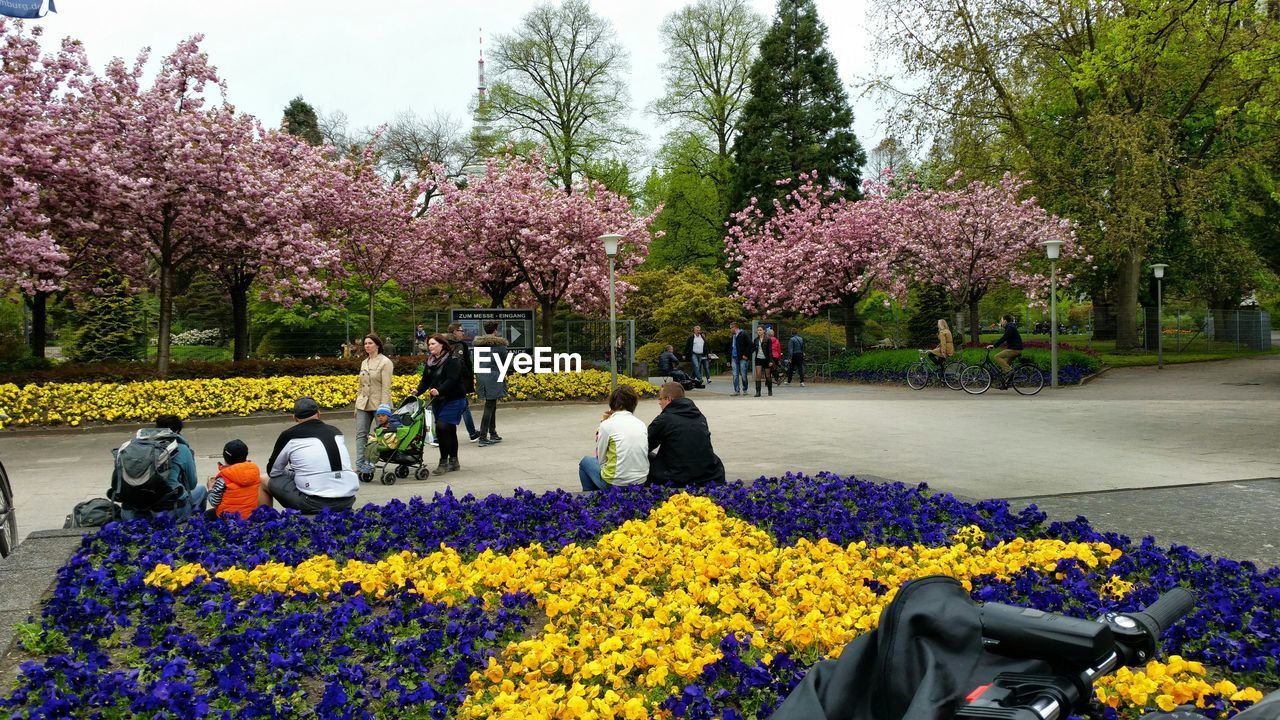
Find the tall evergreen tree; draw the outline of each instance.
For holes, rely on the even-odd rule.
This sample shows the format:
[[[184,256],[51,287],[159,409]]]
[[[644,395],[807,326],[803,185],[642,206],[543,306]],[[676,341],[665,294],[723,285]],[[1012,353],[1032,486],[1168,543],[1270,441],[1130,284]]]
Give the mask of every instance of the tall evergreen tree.
[[[291,100],[284,110],[282,122],[282,128],[290,134],[304,139],[307,143],[317,146],[323,144],[323,138],[319,125],[319,120],[315,109],[300,96],[298,96]]]
[[[853,114],[838,74],[835,58],[825,46],[827,29],[818,16],[813,0],[779,0],[777,12],[750,72],[751,97],[744,106],[739,124],[741,130],[734,145],[735,170],[730,206],[735,209],[743,207],[755,196],[768,213],[773,199],[783,197],[790,189],[775,182],[816,170],[819,181],[829,185],[836,181],[846,186],[848,196],[856,197],[866,156],[852,129]]]
[[[107,267],[101,271],[96,287],[101,293],[87,294],[77,302],[75,317],[76,332],[68,354],[71,359],[77,362],[132,361],[144,357],[148,333],[142,298],[126,279],[113,269]]]

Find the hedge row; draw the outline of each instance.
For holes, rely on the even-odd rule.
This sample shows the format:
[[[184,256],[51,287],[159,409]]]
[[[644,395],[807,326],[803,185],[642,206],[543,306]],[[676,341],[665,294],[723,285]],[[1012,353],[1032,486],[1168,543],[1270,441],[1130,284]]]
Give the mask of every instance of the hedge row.
[[[832,377],[870,383],[905,382],[907,368],[919,361],[919,352],[912,349],[867,352],[859,355],[848,355],[832,361],[830,368]],[[1059,349],[1059,381],[1064,384],[1080,383],[1084,377],[1097,373],[1102,363],[1097,357],[1078,350],[1063,350]],[[1047,374],[1051,368],[1051,355],[1048,349],[1029,347],[1023,351],[1022,359],[1029,361]],[[958,356],[968,364],[979,364],[987,353],[985,349],[968,348],[958,351]]]
[[[361,360],[357,359],[319,358],[310,359],[249,360],[212,362],[195,360],[172,364],[166,379],[259,378],[290,376],[358,374]],[[160,379],[154,364],[139,362],[119,362],[115,363],[62,363],[46,369],[32,370],[0,371],[0,384],[9,383],[21,386],[32,384],[88,382],[140,382]],[[397,376],[419,373],[423,356],[400,356],[393,359]]]

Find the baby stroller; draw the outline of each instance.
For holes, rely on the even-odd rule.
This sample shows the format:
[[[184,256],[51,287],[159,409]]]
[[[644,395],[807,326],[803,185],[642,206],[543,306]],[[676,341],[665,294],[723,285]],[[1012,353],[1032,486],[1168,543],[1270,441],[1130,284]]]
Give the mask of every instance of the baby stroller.
[[[393,430],[379,428],[371,430],[368,442],[364,450],[366,459],[374,464],[373,471],[359,474],[362,482],[371,482],[375,474],[379,474],[382,485],[393,485],[398,478],[407,478],[411,471],[415,471],[415,478],[421,480],[429,476],[429,469],[423,465],[424,447],[430,442],[433,431],[433,421],[429,407],[413,396],[408,396],[393,413],[402,425]]]

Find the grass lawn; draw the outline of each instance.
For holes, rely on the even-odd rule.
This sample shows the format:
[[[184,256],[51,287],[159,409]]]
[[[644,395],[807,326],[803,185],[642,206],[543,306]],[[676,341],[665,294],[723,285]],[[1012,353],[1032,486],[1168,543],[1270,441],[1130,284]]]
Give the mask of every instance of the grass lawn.
[[[171,345],[171,362],[181,362],[191,360],[214,362],[232,360],[232,352],[229,347],[219,346]],[[154,359],[157,354],[157,348],[151,347],[148,351],[148,359]]]
[[[1178,340],[1168,337],[1165,342],[1164,359],[1165,364],[1173,364],[1221,360],[1269,354],[1280,353],[1280,348],[1264,351],[1245,349],[1237,350],[1234,343],[1217,343],[1200,340],[1186,350],[1178,351]],[[1113,367],[1129,367],[1157,365],[1157,352],[1142,349],[1117,351],[1113,340],[1092,341],[1086,334],[1059,334],[1059,342],[1082,348],[1090,348],[1100,353],[1100,358],[1105,365]],[[1048,342],[1050,337],[1046,334],[1023,334],[1024,340]],[[984,344],[993,342],[1000,337],[1000,333],[984,333],[980,336]]]

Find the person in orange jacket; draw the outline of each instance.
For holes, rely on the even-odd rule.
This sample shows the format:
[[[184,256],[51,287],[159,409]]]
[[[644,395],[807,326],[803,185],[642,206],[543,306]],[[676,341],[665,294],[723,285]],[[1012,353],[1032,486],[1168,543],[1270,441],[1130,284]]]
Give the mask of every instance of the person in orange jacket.
[[[247,459],[248,451],[247,445],[238,438],[225,443],[223,454],[224,463],[219,463],[219,473],[209,480],[209,505],[219,518],[234,513],[245,519],[258,507],[272,505],[272,499],[263,486],[261,470],[257,465]]]

